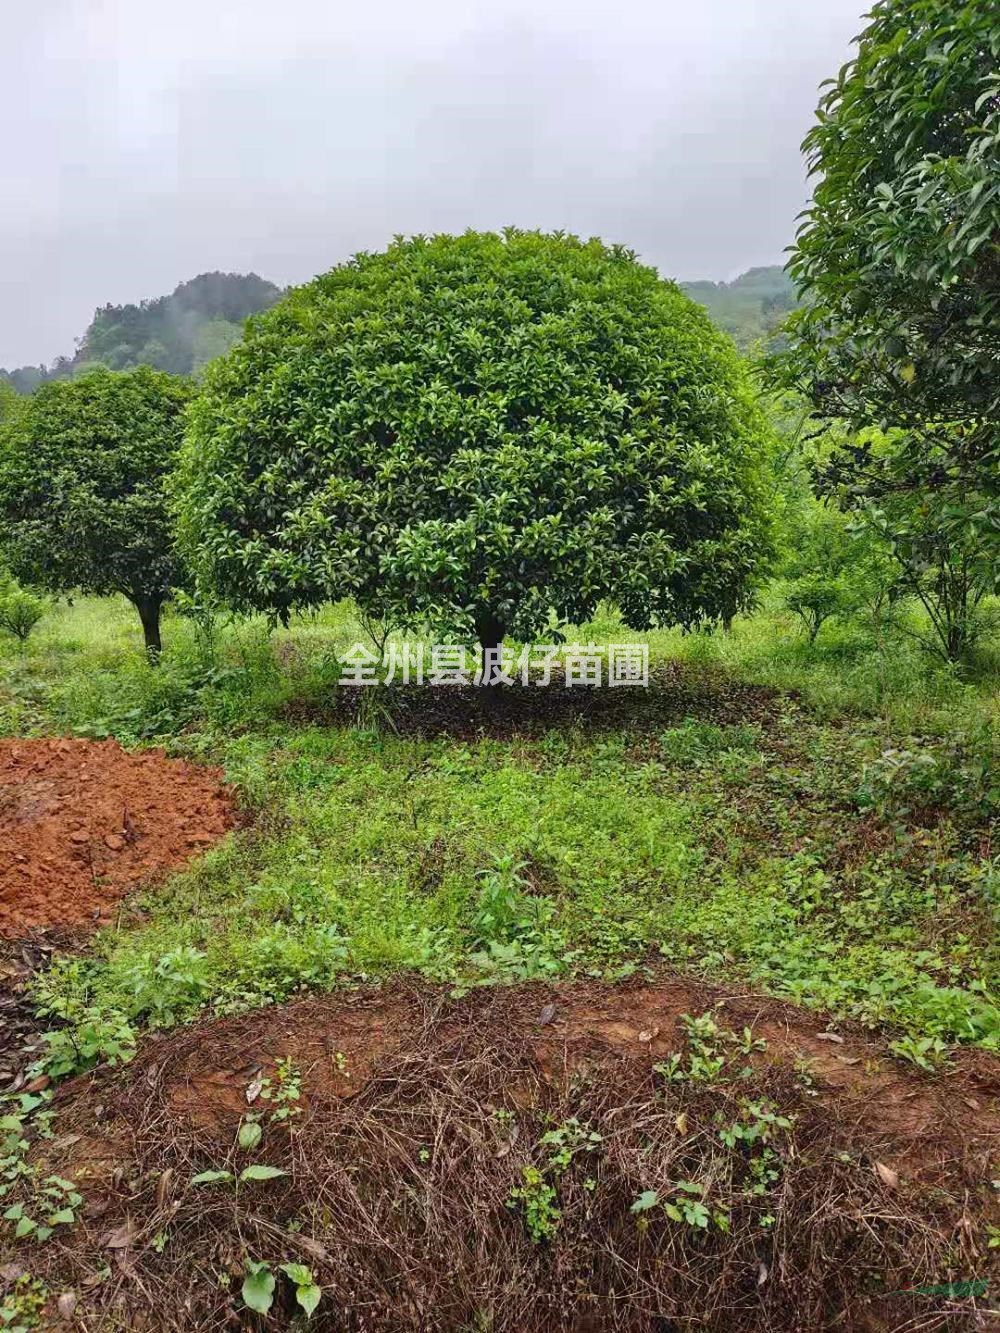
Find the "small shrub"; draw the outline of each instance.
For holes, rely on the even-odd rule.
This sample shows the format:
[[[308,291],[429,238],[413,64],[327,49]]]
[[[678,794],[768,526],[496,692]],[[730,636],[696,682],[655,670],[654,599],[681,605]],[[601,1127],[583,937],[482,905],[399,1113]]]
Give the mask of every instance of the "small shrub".
[[[47,602],[42,598],[23,588],[9,576],[0,576],[0,628],[13,636],[22,644],[26,643],[32,631],[45,614],[48,608]]]
[[[822,574],[813,574],[794,580],[786,597],[786,605],[802,622],[806,630],[810,644],[815,643],[821,628],[828,621],[850,614],[855,608],[856,602],[846,584],[840,578],[832,578]]]
[[[916,812],[940,808],[972,820],[988,818],[1000,805],[1000,783],[992,747],[988,738],[953,738],[933,745],[914,740],[909,748],[887,748],[864,768],[856,799],[861,809],[871,809],[886,818],[903,818]]]

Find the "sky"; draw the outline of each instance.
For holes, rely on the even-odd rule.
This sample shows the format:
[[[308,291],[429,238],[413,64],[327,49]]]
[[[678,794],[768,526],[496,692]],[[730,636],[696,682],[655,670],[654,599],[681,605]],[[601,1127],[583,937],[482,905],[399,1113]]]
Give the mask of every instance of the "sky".
[[[254,271],[282,285],[304,281],[362,249],[379,249],[395,234],[520,226],[563,229],[630,245],[667,277],[729,279],[752,265],[779,263],[809,194],[798,145],[812,121],[820,81],[837,73],[863,23],[861,0],[366,0],[14,0],[0,0],[0,367],[34,364],[70,354],[97,306],[156,297],[203,270]]]

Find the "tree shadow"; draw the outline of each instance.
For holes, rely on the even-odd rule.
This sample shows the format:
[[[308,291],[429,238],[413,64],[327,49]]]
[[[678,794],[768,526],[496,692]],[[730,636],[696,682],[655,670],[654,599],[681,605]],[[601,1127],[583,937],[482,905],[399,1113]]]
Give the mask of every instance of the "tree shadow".
[[[553,668],[549,685],[513,685],[489,689],[467,686],[392,685],[336,688],[325,700],[301,699],[290,702],[284,710],[285,720],[323,725],[362,727],[424,738],[447,736],[465,740],[488,738],[537,737],[556,730],[571,730],[598,735],[605,733],[655,734],[691,719],[720,726],[754,724],[769,730],[781,715],[783,696],[773,690],[739,680],[718,667],[670,662],[651,667],[648,686],[567,686],[562,672]]]

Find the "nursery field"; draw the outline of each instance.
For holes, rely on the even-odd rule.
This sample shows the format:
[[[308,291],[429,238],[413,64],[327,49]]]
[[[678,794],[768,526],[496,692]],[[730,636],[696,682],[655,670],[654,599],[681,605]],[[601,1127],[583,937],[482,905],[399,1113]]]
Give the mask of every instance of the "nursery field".
[[[60,604],[0,666],[0,812],[8,855],[0,874],[4,1035],[0,1072],[9,1085],[4,1225],[41,1241],[16,1251],[13,1313],[60,1308],[84,1327],[219,1328],[258,1318],[279,1328],[318,1301],[312,1321],[325,1328],[800,1328],[986,1327],[1000,1254],[996,804],[997,663],[988,642],[963,675],[944,669],[902,633],[884,640],[860,622],[832,624],[810,645],[775,596],[727,633],[625,632],[611,612],[570,635],[582,643],[642,639],[650,648],[649,688],[536,687],[499,689],[337,686],[340,658],[364,633],[347,603],[271,632],[262,620],[206,624],[168,615],[160,665],[148,665],[130,607],[109,598]],[[51,872],[20,920],[17,844],[44,837]]]

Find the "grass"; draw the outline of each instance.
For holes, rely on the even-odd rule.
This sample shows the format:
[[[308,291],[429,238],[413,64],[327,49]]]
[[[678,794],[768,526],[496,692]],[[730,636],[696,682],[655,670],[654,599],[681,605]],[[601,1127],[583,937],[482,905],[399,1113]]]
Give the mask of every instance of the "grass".
[[[13,736],[59,732],[164,744],[172,752],[221,763],[254,819],[96,936],[87,954],[57,961],[37,990],[50,1012],[99,1031],[88,1059],[121,1044],[122,1024],[168,1026],[206,1007],[232,1013],[303,992],[413,969],[460,989],[539,977],[628,975],[658,958],[707,978],[744,983],[841,1016],[897,1028],[903,1052],[923,1037],[1000,1048],[995,917],[1000,891],[988,830],[996,796],[997,674],[989,650],[965,679],[941,670],[905,637],[879,647],[861,625],[827,627],[810,648],[774,602],[727,634],[648,634],[654,682],[630,718],[612,728],[560,720],[521,736],[410,735],[405,725],[366,726],[328,715],[340,652],[363,636],[348,605],[331,608],[272,635],[259,622],[240,622],[207,637],[186,620],[168,620],[164,661],[155,671],[142,658],[131,609],[114,601],[82,600],[51,613],[24,650],[6,649],[0,661],[0,728]],[[581,642],[631,639],[610,613],[579,631]],[[735,688],[739,679],[769,686],[775,698]]]

